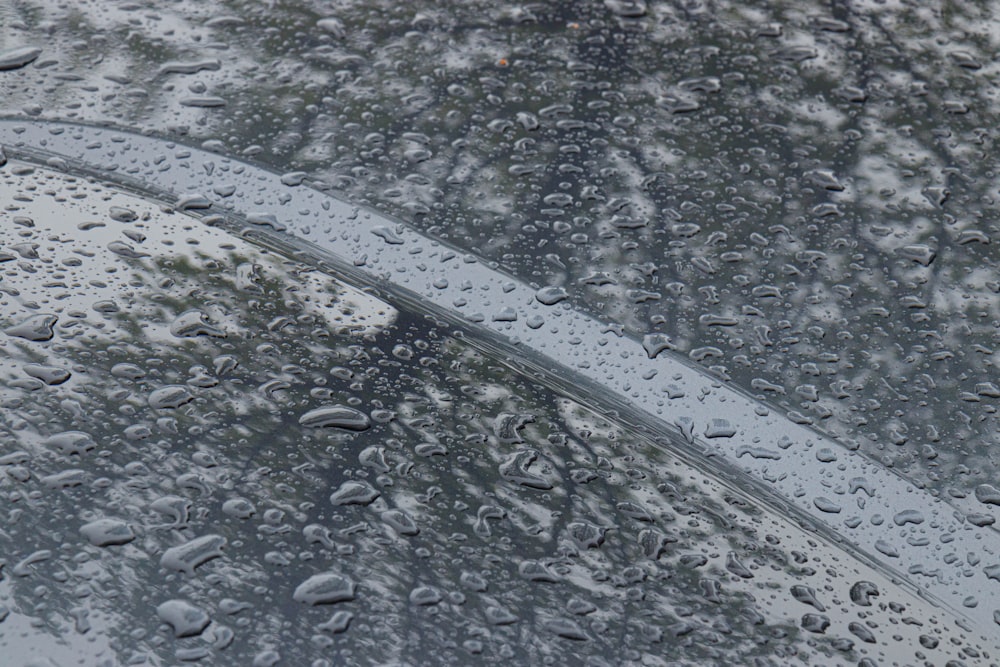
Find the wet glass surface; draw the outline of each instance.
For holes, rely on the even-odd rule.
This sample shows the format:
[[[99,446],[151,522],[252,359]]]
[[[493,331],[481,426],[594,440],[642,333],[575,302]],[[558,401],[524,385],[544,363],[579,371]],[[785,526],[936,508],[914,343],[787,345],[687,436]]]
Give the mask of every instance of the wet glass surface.
[[[538,298],[591,313],[644,343],[651,357],[682,355],[712,375],[763,398],[796,423],[818,429],[959,508],[965,526],[994,538],[992,506],[1000,503],[995,455],[997,296],[993,101],[995,8],[971,3],[939,10],[909,4],[674,3],[608,1],[577,3],[302,3],[292,6],[251,3],[22,3],[0,6],[0,113],[9,116],[116,124],[256,161],[294,183],[312,184],[401,217],[427,234],[485,258],[541,291]],[[421,358],[460,359],[472,352],[418,314],[339,285],[322,310],[311,305],[337,283],[303,278],[310,270],[273,266],[273,285],[312,293],[309,307],[243,313],[256,262],[232,257],[259,251],[240,241],[197,260],[212,233],[191,220],[173,231],[174,256],[115,229],[63,227],[25,226],[11,210],[2,219],[4,362],[11,402],[4,453],[61,456],[87,476],[61,511],[40,500],[54,532],[79,538],[79,528],[101,518],[66,515],[70,508],[96,512],[111,500],[72,498],[97,480],[123,481],[82,461],[111,465],[130,426],[156,442],[159,418],[185,413],[175,470],[210,478],[203,524],[174,540],[207,534],[227,538],[226,555],[198,569],[220,566],[240,538],[220,527],[226,486],[192,458],[201,445],[218,457],[235,442],[232,434],[198,437],[244,420],[265,422],[248,430],[316,440],[297,420],[319,405],[311,372],[338,383],[317,348],[363,345],[351,337],[381,336],[384,358],[409,367]],[[39,268],[54,235],[75,244],[89,237],[106,259],[87,266],[114,267],[147,287],[169,279],[210,293],[210,306],[178,303],[207,297],[180,292],[111,313],[94,312],[94,286],[77,306],[23,294],[72,289]],[[543,463],[570,476],[569,444],[549,437],[579,438],[562,402],[593,407],[591,396],[526,384],[518,390],[482,371],[504,355],[479,351],[482,360],[465,382],[503,385],[481,417],[487,439],[499,414],[534,416],[519,432]],[[407,388],[366,388],[326,402],[405,413],[406,392],[456,394],[462,380],[443,371],[431,381],[412,370],[394,372],[420,379]],[[321,448],[395,437],[405,448],[427,443],[398,419],[358,432],[319,428]],[[935,544],[924,568],[904,573],[910,579],[940,579],[940,565],[989,573],[994,553],[948,553]],[[246,348],[234,379],[278,389],[200,387],[189,380],[212,375],[226,344]],[[823,651],[825,634],[802,632],[796,603],[781,595],[774,613],[803,651]],[[91,412],[75,388],[81,374],[101,377],[110,385],[83,392],[92,402],[118,401],[93,434],[76,422]],[[900,513],[882,518],[907,551],[927,547],[917,517]],[[173,543],[121,509],[113,514],[137,536],[128,544],[93,549],[127,551],[154,533],[153,555]],[[559,662],[575,644],[544,634],[546,602],[536,599],[539,622],[527,624]],[[119,643],[170,660],[175,646],[154,642],[156,617],[145,634]],[[162,358],[156,381],[115,376],[111,367]],[[112,334],[130,342],[116,360],[76,356]],[[6,464],[35,482],[62,469],[42,457],[38,474],[25,461]],[[291,486],[332,517],[325,485],[318,501],[303,472]],[[219,620],[211,604],[168,588],[171,594],[142,602],[147,612],[168,599],[186,599]],[[281,496],[266,484],[241,496],[258,510]],[[447,421],[435,399],[434,426],[463,444],[468,433]],[[385,490],[363,513],[407,544],[383,518]],[[616,656],[623,640],[579,648],[576,656]],[[417,339],[431,346],[403,363],[392,351]],[[845,454],[834,447],[816,452],[817,465],[840,465]],[[315,225],[295,233],[321,244],[340,241]],[[837,515],[842,503],[808,489],[820,511]],[[88,432],[96,444],[67,435],[62,446],[44,440],[63,431]],[[876,640],[910,652],[924,645],[875,634]],[[665,644],[702,650],[707,644],[682,634]],[[596,526],[622,525],[622,517],[604,514],[583,519]],[[765,637],[770,630],[748,626],[721,637]],[[537,489],[545,514],[567,501]],[[432,616],[417,634],[441,633],[447,618]],[[231,453],[240,471],[273,465]],[[996,593],[987,587],[968,601],[981,610]],[[186,283],[162,257],[185,258]],[[149,156],[145,174],[167,166],[166,154]],[[58,540],[33,547],[66,559]],[[643,449],[645,474],[664,464]],[[742,460],[775,454],[764,442]],[[198,506],[199,490],[170,493]],[[578,617],[577,624],[595,642],[603,636]],[[113,225],[105,209],[80,214]],[[727,540],[730,528],[691,540]],[[336,316],[349,292],[357,310]],[[262,554],[246,560],[274,576]],[[648,661],[669,651],[637,647]],[[510,650],[523,650],[528,640],[506,638]],[[679,592],[666,608],[688,610]],[[1,626],[6,637],[18,616],[13,612]],[[476,636],[486,654],[500,644]],[[331,337],[311,340],[321,321]],[[332,638],[357,638],[356,624]],[[61,414],[66,399],[86,407]],[[761,648],[759,654],[780,664],[786,659]],[[689,503],[710,508],[708,492]],[[563,535],[550,518],[553,545]],[[635,566],[627,553],[612,565]],[[281,305],[258,297],[262,311]],[[286,350],[256,352],[266,342]],[[845,611],[832,617],[861,623]]]

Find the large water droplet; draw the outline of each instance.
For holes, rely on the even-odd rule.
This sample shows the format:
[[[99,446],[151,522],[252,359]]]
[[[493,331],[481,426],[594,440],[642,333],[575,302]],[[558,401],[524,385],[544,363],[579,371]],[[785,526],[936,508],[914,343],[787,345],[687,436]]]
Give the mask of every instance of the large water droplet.
[[[516,453],[500,466],[499,472],[507,480],[526,487],[542,490],[548,490],[553,488],[553,484],[544,478],[529,471],[529,466],[539,457],[539,451],[527,448]]]
[[[179,407],[193,400],[194,398],[189,389],[182,385],[168,385],[152,391],[148,399],[149,406],[155,409],[170,409]]]
[[[106,518],[90,522],[81,527],[80,531],[92,545],[100,547],[125,544],[134,540],[135,534],[129,525],[124,521]]]
[[[299,418],[300,425],[307,427],[334,427],[354,431],[362,431],[368,429],[371,424],[369,417],[356,409],[337,404],[337,405],[320,407],[309,411]]]
[[[353,600],[355,596],[355,584],[348,578],[338,574],[326,573],[312,576],[296,588],[293,594],[293,600],[315,606]]]
[[[29,317],[18,324],[9,327],[4,330],[7,335],[18,337],[35,342],[41,342],[51,340],[54,335],[53,327],[58,320],[57,316],[50,314],[38,314]]]
[[[494,433],[500,442],[506,444],[513,444],[520,443],[524,441],[520,433],[521,428],[527,424],[535,422],[532,415],[508,413],[502,413],[496,416],[494,423]]]
[[[90,435],[86,433],[78,431],[65,431],[48,437],[44,440],[44,444],[48,446],[53,447],[61,453],[66,455],[75,454],[79,455],[95,448],[97,444]]]
[[[36,60],[43,50],[35,47],[20,47],[0,53],[0,71],[7,71],[21,68]]]
[[[669,349],[676,350],[677,348],[666,334],[658,333],[651,333],[644,336],[642,341],[642,345],[647,354],[650,359],[654,359],[663,351]]]
[[[161,566],[167,569],[185,572],[192,575],[196,568],[207,562],[223,555],[222,548],[227,542],[225,538],[219,535],[210,534],[195,538],[184,544],[166,550],[161,558]]]
[[[819,634],[823,634],[830,625],[831,621],[827,616],[820,614],[809,613],[802,616],[801,626],[808,631]]]
[[[330,502],[335,505],[367,505],[373,502],[381,493],[366,482],[358,481],[346,481],[330,497]]]
[[[202,311],[197,309],[190,309],[180,314],[169,327],[172,334],[178,337],[195,337],[200,335],[212,337],[226,337],[226,332],[210,323],[208,315]]]
[[[550,286],[539,289],[534,296],[542,304],[552,306],[570,297],[564,288],[556,286]]]
[[[1000,490],[989,484],[980,484],[975,489],[975,497],[981,502],[985,504],[996,505],[1000,505]]]
[[[180,638],[200,635],[211,621],[207,613],[198,607],[184,600],[174,599],[161,603],[156,610],[157,616],[164,622],[170,625],[176,637]]]
[[[57,386],[67,381],[71,376],[70,372],[62,368],[38,364],[26,364],[23,368],[24,372],[30,376],[38,379],[50,386]]]

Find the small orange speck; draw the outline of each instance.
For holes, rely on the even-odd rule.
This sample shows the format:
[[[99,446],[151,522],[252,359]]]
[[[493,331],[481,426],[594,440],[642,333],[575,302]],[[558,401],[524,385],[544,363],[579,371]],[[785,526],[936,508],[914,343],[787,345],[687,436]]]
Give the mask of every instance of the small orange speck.
[[[505,67],[508,65],[508,61],[506,58],[503,58],[499,59],[498,64],[503,67]]]
[[[575,30],[580,28],[580,24],[576,22],[572,22],[567,26],[571,29]]]

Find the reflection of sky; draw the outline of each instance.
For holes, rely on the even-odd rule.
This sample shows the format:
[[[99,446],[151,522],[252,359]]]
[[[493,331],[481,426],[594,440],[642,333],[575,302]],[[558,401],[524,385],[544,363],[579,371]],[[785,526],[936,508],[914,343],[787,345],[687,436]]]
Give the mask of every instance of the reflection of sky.
[[[824,580],[844,600],[856,578],[876,582],[886,600],[905,600],[908,613],[934,614],[884,578],[756,505],[751,498],[708,477],[642,437],[536,384],[408,312],[406,319],[376,300],[346,288],[328,293],[324,275],[261,253],[231,236],[138,200],[82,183],[58,189],[42,170],[20,183],[45,180],[19,212],[37,220],[23,238],[38,238],[40,259],[5,266],[4,284],[21,288],[20,299],[66,317],[51,345],[21,345],[5,336],[12,376],[25,356],[46,349],[51,363],[73,368],[71,383],[35,392],[33,401],[9,403],[22,428],[4,432],[5,441],[29,453],[22,467],[38,477],[71,466],[85,471],[84,486],[35,495],[16,532],[35,511],[29,549],[50,548],[54,556],[1,590],[19,646],[62,659],[61,644],[48,653],[40,644],[74,633],[70,608],[81,582],[87,582],[91,626],[82,657],[110,649],[109,635],[127,636],[154,661],[178,651],[206,651],[216,660],[237,662],[272,645],[292,660],[304,659],[317,625],[329,620],[333,610],[303,607],[290,598],[295,586],[319,571],[342,572],[358,582],[358,598],[335,608],[356,614],[352,629],[315,646],[363,647],[375,635],[386,645],[370,648],[386,659],[428,655],[470,621],[478,636],[497,636],[529,663],[541,652],[576,660],[584,653],[617,653],[617,638],[638,615],[656,632],[703,632],[717,643],[753,653],[755,633],[772,629],[806,652],[799,604],[786,593],[804,574],[789,565],[797,552],[844,565],[839,578]],[[366,315],[363,332],[371,331],[373,318],[388,335],[313,338],[310,331],[259,330],[192,345],[167,333],[168,320],[135,336],[129,326],[154,321],[153,305],[169,308],[180,294],[248,318],[255,294],[240,292],[230,253],[258,259],[263,280],[276,279],[296,297],[306,317],[326,317],[331,330],[351,321],[339,308],[353,301],[359,317],[377,308],[389,315]],[[340,399],[369,410],[377,404],[397,416],[361,434],[329,433],[294,427],[305,408]],[[222,555],[189,575],[165,574],[157,566],[164,551],[194,537],[219,534],[228,541]],[[188,600],[209,612],[213,622],[203,637],[171,640],[153,612],[167,598]],[[124,547],[97,548],[82,544],[78,525],[104,516],[129,522],[138,538]],[[71,427],[94,433],[96,450],[65,458],[38,441],[52,431]],[[382,494],[369,506],[330,507],[326,496],[347,479],[375,484]],[[175,410],[154,410],[144,400],[153,386],[188,380],[195,400]],[[122,259],[106,250],[127,229],[147,235],[133,246],[173,264],[154,270],[151,259]],[[205,360],[223,349],[243,362],[217,385],[200,386]],[[48,617],[68,627],[40,626],[28,615],[36,577],[48,589]],[[906,625],[880,650],[904,660],[920,629]],[[548,481],[551,490],[522,486],[512,465],[534,451],[528,474]],[[122,356],[150,373],[139,382],[105,373]],[[576,652],[545,628],[577,627],[591,639]],[[426,614],[410,602],[411,595],[431,585],[446,599]],[[513,626],[491,627],[482,615],[488,606],[504,606],[520,618]],[[404,509],[421,532],[401,536],[382,513]],[[245,498],[257,511],[240,519],[218,509],[233,496]],[[87,306],[112,294],[122,307],[121,317],[95,315]],[[569,620],[565,605],[573,595],[594,603],[594,614]],[[465,572],[482,572],[490,587],[480,595],[459,583]],[[238,636],[229,653],[212,653],[211,642],[231,626]],[[148,221],[112,222],[106,210],[123,204]],[[229,617],[223,596],[265,601]],[[711,633],[719,615],[729,618],[731,640]],[[65,223],[76,220],[103,220],[109,226],[83,231]],[[286,387],[263,396],[261,381],[280,377]],[[584,544],[595,529],[607,531],[599,549]],[[63,274],[57,287],[33,263]],[[642,551],[669,537],[657,559]],[[850,615],[834,619],[833,629],[844,635]],[[734,562],[755,572],[753,578],[733,575]],[[683,564],[686,556],[705,559],[701,570]],[[287,627],[294,628],[254,645],[254,639]],[[80,553],[42,541],[51,535]],[[103,349],[105,339],[121,340],[122,349]],[[73,195],[59,203],[44,191]],[[193,271],[184,270],[181,258],[192,257]],[[555,582],[532,582],[540,571]],[[15,544],[10,561],[25,555]],[[62,575],[67,556],[76,564]]]
[[[8,225],[17,230],[13,216],[25,216],[34,220],[30,242],[59,239],[53,244],[43,242],[39,252],[53,269],[40,272],[10,271],[5,284],[20,292],[13,299],[32,308],[16,314],[12,309],[5,313],[5,326],[38,310],[61,315],[57,329],[103,319],[95,311],[95,302],[112,301],[125,308],[136,300],[127,265],[122,266],[108,246],[116,242],[121,252],[133,251],[147,256],[135,260],[145,267],[153,267],[158,262],[170,262],[193,252],[219,260],[221,270],[231,273],[235,282],[238,271],[229,258],[232,252],[247,256],[251,261],[257,251],[235,245],[229,234],[202,224],[199,220],[81,180],[65,181],[54,173],[38,169],[32,175],[20,178],[7,176],[4,195],[17,203],[7,209]],[[379,331],[394,320],[392,309],[375,297],[333,282],[317,272],[303,272],[296,287],[302,297],[323,305],[339,304],[337,308],[322,308],[318,311],[330,327],[351,327],[359,333]],[[146,327],[146,335],[160,342],[175,340],[167,325]],[[116,221],[109,212],[115,208],[128,209],[138,218],[131,222]],[[210,303],[204,304],[205,313],[224,318]],[[17,200],[23,194],[30,196],[31,201]],[[7,168],[8,172],[18,164],[11,162]],[[55,192],[70,192],[68,197]]]
[[[123,624],[128,620],[109,612],[108,608],[102,609],[88,620],[93,626],[86,634],[75,630],[73,618],[66,617],[55,620],[48,616],[46,625],[54,622],[59,625],[47,627],[45,632],[39,632],[39,618],[8,607],[9,613],[0,626],[0,651],[2,651],[4,664],[13,667],[51,667],[75,664],[102,665],[102,660],[111,660],[114,665],[118,653],[112,645],[114,637],[101,631],[104,628]],[[14,595],[12,581],[0,581],[0,601],[10,601]],[[86,609],[87,604],[85,600],[78,609]]]

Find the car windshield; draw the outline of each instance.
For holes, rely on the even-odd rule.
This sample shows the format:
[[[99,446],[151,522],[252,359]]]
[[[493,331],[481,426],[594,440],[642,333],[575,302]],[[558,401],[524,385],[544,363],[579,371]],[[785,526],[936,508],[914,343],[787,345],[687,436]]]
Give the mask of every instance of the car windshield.
[[[1000,282],[996,269],[993,77],[997,19],[989,2],[930,8],[900,3],[568,2],[118,2],[75,5],[29,0],[0,8],[0,488],[0,650],[15,664],[472,664],[500,658],[515,664],[829,664],[990,663],[1000,622],[996,375]]]

